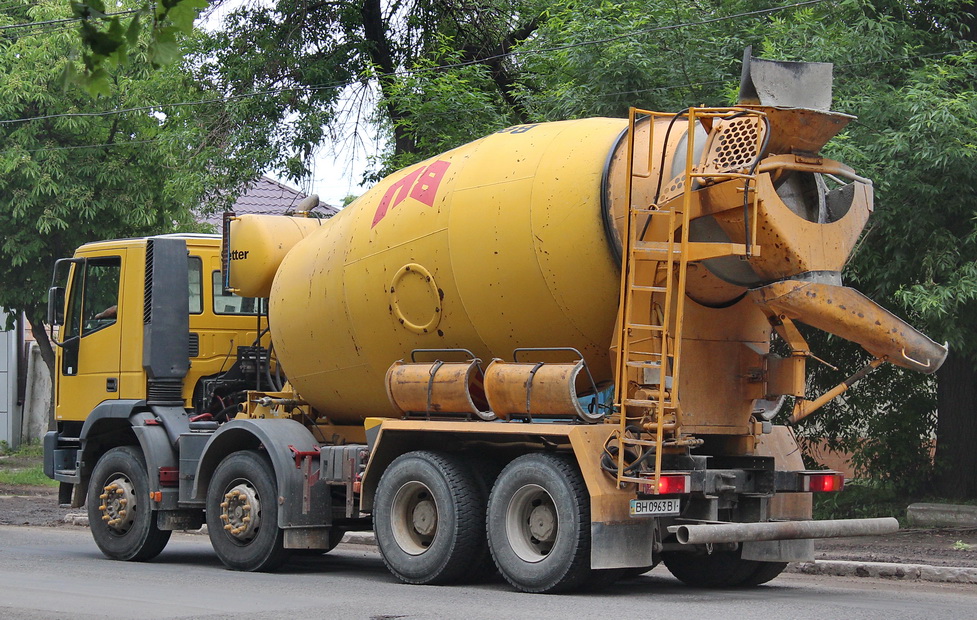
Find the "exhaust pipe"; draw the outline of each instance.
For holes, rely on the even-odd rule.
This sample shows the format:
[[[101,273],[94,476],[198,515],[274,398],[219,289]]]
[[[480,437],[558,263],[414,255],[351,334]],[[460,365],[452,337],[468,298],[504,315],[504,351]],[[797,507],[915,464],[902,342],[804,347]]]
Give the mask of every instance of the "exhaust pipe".
[[[675,533],[679,544],[710,544],[840,537],[882,535],[896,532],[899,528],[897,519],[890,517],[885,518],[853,519],[748,523],[732,523],[701,525],[682,525],[669,527],[668,532]]]

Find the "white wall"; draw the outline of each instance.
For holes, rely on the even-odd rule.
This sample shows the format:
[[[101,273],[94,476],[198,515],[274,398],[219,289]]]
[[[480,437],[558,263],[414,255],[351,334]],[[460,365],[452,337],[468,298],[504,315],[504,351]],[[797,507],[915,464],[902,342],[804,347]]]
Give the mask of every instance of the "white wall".
[[[17,330],[11,331],[0,331],[0,441],[4,441],[11,447],[16,447],[20,444],[21,436],[22,418],[20,408],[17,403],[17,367],[18,353]],[[8,314],[5,310],[0,309],[0,329],[5,325]]]

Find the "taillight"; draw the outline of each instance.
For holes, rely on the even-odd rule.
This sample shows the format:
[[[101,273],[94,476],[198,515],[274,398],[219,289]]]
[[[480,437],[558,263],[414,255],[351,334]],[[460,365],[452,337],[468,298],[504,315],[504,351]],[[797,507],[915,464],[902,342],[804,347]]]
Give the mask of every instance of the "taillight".
[[[807,474],[803,475],[803,491],[808,492],[836,492],[841,491],[844,487],[844,475],[839,473],[827,473],[819,474]]]
[[[673,474],[664,474],[660,476],[658,487],[658,495],[680,494],[689,492],[690,486],[690,476],[682,474],[677,475]],[[650,495],[654,494],[654,483],[652,479],[649,483],[641,484],[639,491],[640,493]]]
[[[159,468],[159,483],[161,487],[174,487],[179,486],[179,468],[164,466]]]

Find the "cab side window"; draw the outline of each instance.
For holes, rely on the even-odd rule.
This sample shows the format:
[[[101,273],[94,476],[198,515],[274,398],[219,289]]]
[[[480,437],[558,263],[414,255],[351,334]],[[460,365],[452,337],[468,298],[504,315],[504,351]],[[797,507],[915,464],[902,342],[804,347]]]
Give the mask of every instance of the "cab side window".
[[[201,314],[203,311],[203,289],[202,262],[200,258],[191,256],[188,262],[189,303],[189,312],[192,314]]]
[[[77,267],[73,281],[69,306],[69,315],[66,319],[66,338],[83,337],[107,327],[117,322],[121,265],[121,257],[91,258]]]
[[[243,297],[230,293],[225,293],[223,283],[222,275],[220,271],[212,271],[212,285],[215,314],[256,315],[264,311],[261,298]]]

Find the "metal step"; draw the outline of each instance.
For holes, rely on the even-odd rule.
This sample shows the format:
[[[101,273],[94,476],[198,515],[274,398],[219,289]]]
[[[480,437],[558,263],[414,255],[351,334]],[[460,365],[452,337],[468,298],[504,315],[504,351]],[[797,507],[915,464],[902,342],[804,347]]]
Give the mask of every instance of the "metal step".
[[[633,291],[637,291],[657,293],[667,293],[667,287],[661,286],[630,285],[632,286],[630,287]]]
[[[629,329],[634,329],[653,332],[657,333],[665,330],[661,325],[656,325],[636,323],[629,323],[625,326]]]

